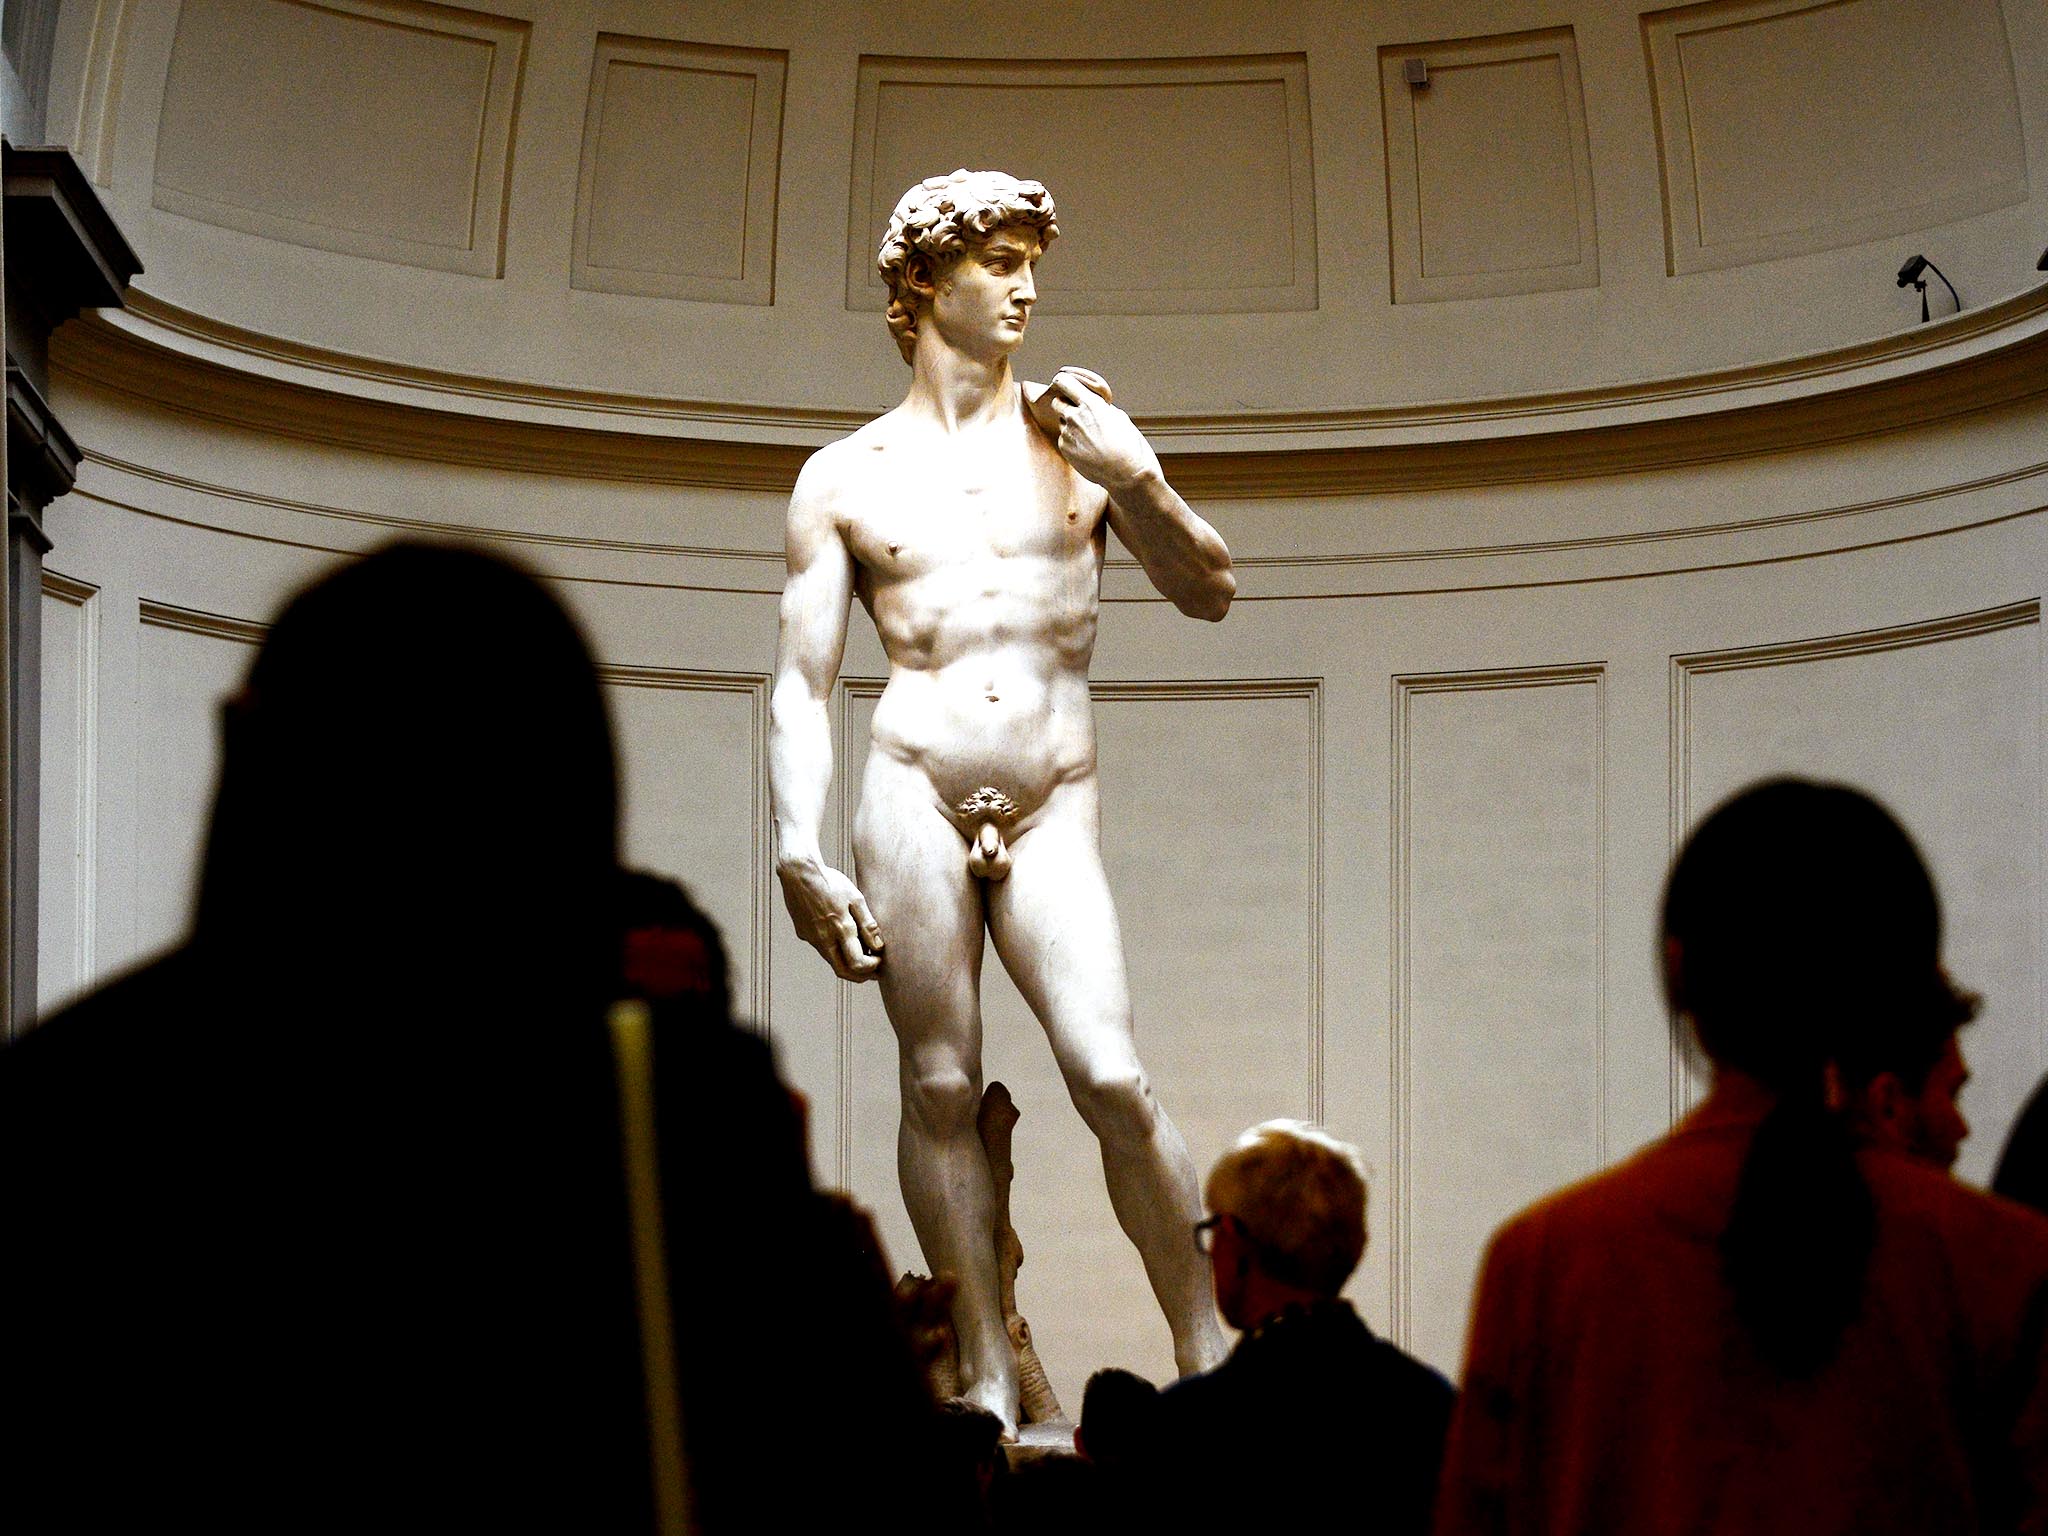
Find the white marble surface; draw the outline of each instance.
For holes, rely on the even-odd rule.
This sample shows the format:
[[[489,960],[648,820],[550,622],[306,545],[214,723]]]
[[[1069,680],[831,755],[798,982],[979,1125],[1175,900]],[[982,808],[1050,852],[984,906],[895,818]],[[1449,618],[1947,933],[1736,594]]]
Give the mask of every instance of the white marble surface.
[[[906,1206],[931,1273],[955,1276],[961,1394],[1016,1424],[1019,1374],[1000,1302],[990,1169],[975,1123],[983,1082],[980,966],[989,942],[1044,1030],[1073,1102],[1099,1144],[1112,1204],[1168,1320],[1180,1370],[1204,1369],[1223,1355],[1206,1266],[1187,1237],[1200,1211],[1192,1162],[1180,1132],[1160,1107],[1138,1058],[1120,926],[1102,861],[1095,731],[1088,681],[1110,528],[1182,614],[1220,620],[1236,589],[1223,539],[1168,486],[1156,455],[1098,375],[1065,368],[1027,405],[1009,363],[1033,318],[1037,262],[1059,233],[1047,190],[994,172],[959,172],[914,186],[899,204],[882,254],[893,292],[888,324],[913,372],[902,405],[810,459],[790,500],[779,650],[768,741],[778,872],[795,928],[847,982],[877,980],[902,1058],[898,1171]],[[821,843],[834,757],[829,707],[858,591],[889,659],[852,836],[858,884],[826,861]]]

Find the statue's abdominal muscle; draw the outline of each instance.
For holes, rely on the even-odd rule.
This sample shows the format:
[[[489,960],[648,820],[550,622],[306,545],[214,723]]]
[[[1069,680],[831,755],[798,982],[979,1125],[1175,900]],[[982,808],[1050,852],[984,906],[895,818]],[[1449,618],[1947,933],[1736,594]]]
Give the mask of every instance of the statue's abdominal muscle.
[[[876,709],[872,730],[876,747],[924,771],[942,804],[956,811],[979,791],[994,791],[1013,803],[1015,817],[1028,817],[1060,782],[1093,771],[1094,749],[1086,673],[1095,633],[1095,560],[1022,556],[972,562],[883,587],[874,594],[873,615],[892,663],[890,680]]]

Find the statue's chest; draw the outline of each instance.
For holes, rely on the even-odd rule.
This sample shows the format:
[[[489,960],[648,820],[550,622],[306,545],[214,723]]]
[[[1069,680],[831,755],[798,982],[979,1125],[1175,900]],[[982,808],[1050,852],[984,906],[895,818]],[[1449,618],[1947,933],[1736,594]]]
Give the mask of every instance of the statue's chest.
[[[850,533],[857,561],[878,581],[903,580],[951,568],[1017,558],[1062,560],[1084,558],[1093,546],[1099,515],[1083,495],[1087,488],[1056,457],[1052,465],[1007,458],[981,465],[969,462],[897,479],[879,488]]]

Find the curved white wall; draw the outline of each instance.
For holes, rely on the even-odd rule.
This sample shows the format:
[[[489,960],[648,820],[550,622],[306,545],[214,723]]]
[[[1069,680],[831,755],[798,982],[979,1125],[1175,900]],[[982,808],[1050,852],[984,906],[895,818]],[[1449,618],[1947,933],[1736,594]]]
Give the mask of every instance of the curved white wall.
[[[168,345],[221,345],[245,364],[303,368],[334,389],[441,392],[455,410],[542,409],[800,441],[894,403],[902,367],[882,337],[871,260],[888,207],[911,178],[963,164],[998,164],[1048,181],[1064,213],[1027,359],[1040,370],[1087,356],[1145,413],[1197,430],[1307,411],[1333,430],[1369,408],[1646,382],[1835,347],[1899,331],[1918,317],[1891,275],[1916,250],[1932,256],[1975,309],[2029,286],[2048,224],[2027,170],[2048,145],[2048,28],[2037,7],[1986,0],[1724,0],[1661,11],[1606,0],[1311,3],[1110,4],[1030,13],[980,0],[948,6],[516,0],[464,10],[400,0],[73,0],[63,18],[52,124],[67,126],[149,267],[134,323]],[[1427,86],[1404,83],[1409,59],[1428,66]]]
[[[1112,563],[1098,663],[1111,874],[1123,911],[1145,1058],[1204,1164],[1253,1119],[1311,1114],[1362,1144],[1375,1168],[1372,1247],[1355,1289],[1373,1321],[1451,1369],[1480,1240],[1509,1208],[1657,1134],[1684,1099],[1650,965],[1656,887],[1675,835],[1720,793],[1766,770],[1839,773],[1887,794],[1927,843],[1950,903],[1952,968],[1990,1000],[1971,1037],[1969,1176],[1982,1178],[2022,1094],[2043,1069],[2041,658],[2046,290],[2031,288],[2047,24],[2034,7],[1740,0],[1645,14],[1620,4],[1229,6],[1094,9],[1026,38],[996,8],[723,6],[504,3],[472,14],[390,0],[104,2],[65,10],[58,112],[148,264],[134,312],[71,326],[57,346],[57,404],[88,456],[77,492],[54,508],[46,621],[44,981],[52,999],[178,936],[212,767],[212,710],[281,597],[328,561],[404,531],[469,532],[536,563],[584,617],[609,668],[627,762],[631,852],[697,886],[730,934],[746,1003],[814,1103],[815,1165],[877,1207],[899,1264],[917,1262],[893,1183],[894,1053],[873,991],[841,988],[788,930],[769,874],[762,757],[784,498],[804,448],[894,400],[905,378],[864,290],[862,217],[904,177],[1028,143],[1067,218],[1027,360],[1099,362],[1240,558],[1241,600],[1221,627],[1180,621],[1125,559]],[[1166,1341],[1034,1027],[991,966],[989,1069],[1017,1091],[1024,1305],[1069,1406],[1097,1364],[1168,1370]],[[838,708],[849,804],[882,657],[859,619]],[[1923,330],[1890,273],[1917,249],[1942,263],[1971,308]],[[265,127],[288,89],[318,135]],[[1426,98],[1400,81],[1406,57],[1430,63]],[[315,44],[347,67],[301,74]]]

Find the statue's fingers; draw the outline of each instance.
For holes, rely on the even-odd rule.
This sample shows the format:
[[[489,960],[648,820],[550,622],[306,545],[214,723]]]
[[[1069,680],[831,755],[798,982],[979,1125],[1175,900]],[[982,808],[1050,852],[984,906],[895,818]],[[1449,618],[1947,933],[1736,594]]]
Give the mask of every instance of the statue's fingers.
[[[846,979],[857,982],[869,979],[880,969],[881,956],[869,954],[860,947],[859,939],[850,937],[842,942],[843,965],[839,969],[842,976]]]
[[[878,951],[885,946],[880,927],[863,896],[857,893],[850,904],[850,911],[860,935],[869,951]]]
[[[1108,383],[1102,376],[1090,369],[1076,365],[1063,365],[1054,378],[1056,383],[1061,375],[1069,375],[1080,384],[1107,403],[1113,403],[1113,393]]]
[[[844,911],[834,915],[829,925],[834,937],[834,967],[844,979],[861,980],[875,968],[875,963],[861,945],[859,933],[851,916]]]

